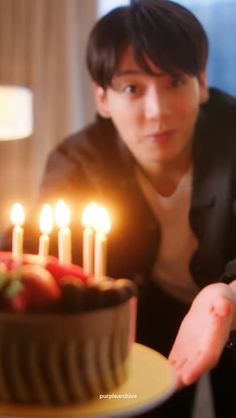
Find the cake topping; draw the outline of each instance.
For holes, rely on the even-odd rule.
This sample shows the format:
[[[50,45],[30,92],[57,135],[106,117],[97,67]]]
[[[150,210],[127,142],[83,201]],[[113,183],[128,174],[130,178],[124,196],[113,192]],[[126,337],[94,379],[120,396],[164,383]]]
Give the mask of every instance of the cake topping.
[[[76,313],[105,308],[119,304],[129,299],[132,295],[136,295],[136,287],[131,281],[124,279],[115,279],[105,278],[97,282],[91,277],[85,275],[83,269],[78,266],[71,264],[60,264],[55,257],[42,258],[38,256],[30,255],[25,255],[20,259],[14,259],[10,253],[0,253],[0,310],[6,312],[15,312],[19,313],[30,312],[56,312],[66,314]]]

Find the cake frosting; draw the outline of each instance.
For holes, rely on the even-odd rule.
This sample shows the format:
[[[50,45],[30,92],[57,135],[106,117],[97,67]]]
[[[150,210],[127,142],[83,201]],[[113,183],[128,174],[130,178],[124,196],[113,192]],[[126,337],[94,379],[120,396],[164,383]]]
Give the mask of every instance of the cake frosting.
[[[112,390],[123,382],[127,376],[130,350],[135,334],[136,300],[136,288],[130,280],[105,278],[96,282],[93,278],[86,275],[80,267],[73,265],[61,265],[55,257],[45,259],[32,255],[25,255],[20,259],[13,259],[11,253],[0,253],[0,400],[6,402],[45,404],[66,404],[83,401]]]

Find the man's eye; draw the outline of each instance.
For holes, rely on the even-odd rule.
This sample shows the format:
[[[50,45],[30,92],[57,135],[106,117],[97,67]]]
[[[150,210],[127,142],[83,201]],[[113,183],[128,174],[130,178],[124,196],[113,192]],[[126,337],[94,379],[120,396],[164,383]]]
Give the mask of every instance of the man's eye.
[[[174,77],[176,78],[172,78],[171,81],[171,86],[174,87],[178,87],[183,85],[184,83],[184,82],[183,78],[179,77]]]
[[[128,93],[133,94],[138,92],[138,87],[135,85],[128,85],[124,87],[124,92]]]

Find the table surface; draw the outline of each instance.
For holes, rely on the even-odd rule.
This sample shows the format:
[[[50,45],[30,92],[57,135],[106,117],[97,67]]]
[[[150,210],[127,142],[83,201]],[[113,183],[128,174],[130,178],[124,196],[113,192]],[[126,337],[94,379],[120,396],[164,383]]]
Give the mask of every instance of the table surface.
[[[157,352],[145,346],[135,343],[131,352],[129,376],[125,382],[112,392],[102,399],[96,398],[80,405],[53,407],[37,407],[33,406],[0,404],[0,418],[73,418],[113,418],[138,416],[137,414],[147,411],[153,407],[158,405],[172,395],[175,390],[175,381],[173,371],[166,358]]]

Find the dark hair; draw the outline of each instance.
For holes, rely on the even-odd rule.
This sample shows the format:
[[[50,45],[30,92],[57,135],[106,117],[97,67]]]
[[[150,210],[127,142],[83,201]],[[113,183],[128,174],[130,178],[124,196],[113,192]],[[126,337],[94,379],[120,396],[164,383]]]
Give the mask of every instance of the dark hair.
[[[118,7],[101,18],[95,25],[90,35],[87,48],[87,64],[92,79],[104,88],[110,86],[114,74],[117,69],[119,59],[126,46],[131,46],[137,64],[147,73],[153,74],[148,61],[150,60],[154,65],[171,74],[182,72],[198,77],[206,65],[208,50],[208,42],[206,34],[201,24],[191,12],[177,3],[167,0],[137,0],[127,7]]]

